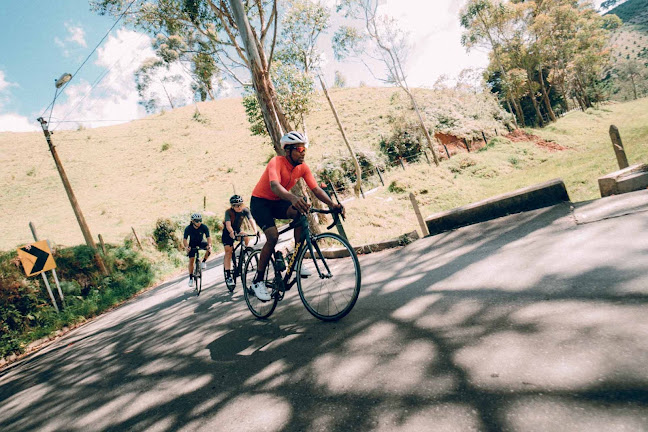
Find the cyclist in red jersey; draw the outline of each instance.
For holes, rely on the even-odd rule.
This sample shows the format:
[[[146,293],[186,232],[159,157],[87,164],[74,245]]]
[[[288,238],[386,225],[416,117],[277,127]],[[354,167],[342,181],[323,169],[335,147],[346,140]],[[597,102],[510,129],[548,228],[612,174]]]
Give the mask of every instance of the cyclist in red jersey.
[[[307,223],[305,216],[310,206],[304,199],[289,192],[299,178],[303,178],[310,189],[317,198],[332,208],[340,209],[344,215],[344,207],[339,204],[335,204],[324,190],[319,187],[309,167],[304,162],[308,140],[302,133],[291,131],[283,136],[280,142],[286,156],[275,156],[268,164],[260,180],[253,191],[250,205],[253,218],[264,232],[267,240],[260,254],[257,272],[254,278],[252,288],[257,298],[265,301],[270,300],[270,296],[265,285],[264,278],[265,271],[278,239],[278,232],[274,219],[301,219],[301,223],[294,229],[295,243],[300,242],[303,224]]]

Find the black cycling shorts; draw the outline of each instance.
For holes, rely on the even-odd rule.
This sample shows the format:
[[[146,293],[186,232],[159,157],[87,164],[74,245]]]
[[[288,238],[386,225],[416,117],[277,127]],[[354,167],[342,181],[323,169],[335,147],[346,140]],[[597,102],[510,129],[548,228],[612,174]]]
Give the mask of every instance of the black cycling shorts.
[[[221,236],[222,240],[222,244],[226,246],[233,246],[235,241],[230,235],[228,230],[224,229]],[[235,232],[235,234],[239,234],[237,233]]]
[[[252,196],[250,203],[250,207],[253,218],[263,231],[269,228],[276,226],[275,219],[292,219],[287,216],[287,211],[291,205],[290,201],[282,200],[270,200]]]
[[[207,241],[203,241],[198,245],[192,245],[190,244],[191,249],[188,254],[189,257],[191,258],[195,257],[196,253],[196,247],[198,247],[200,249],[204,250],[208,247],[208,243]]]

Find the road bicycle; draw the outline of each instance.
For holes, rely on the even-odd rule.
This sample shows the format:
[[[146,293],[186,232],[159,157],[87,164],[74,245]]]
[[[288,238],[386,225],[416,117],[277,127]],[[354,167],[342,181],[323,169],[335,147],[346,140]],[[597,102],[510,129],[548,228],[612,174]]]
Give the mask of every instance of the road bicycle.
[[[271,257],[264,275],[265,284],[271,295],[270,300],[264,301],[257,298],[252,289],[252,282],[256,274],[261,251],[257,250],[248,256],[243,273],[245,301],[252,314],[261,319],[268,318],[274,311],[279,301],[283,300],[285,293],[296,284],[302,302],[310,314],[323,321],[336,321],[347,315],[353,308],[358,298],[361,285],[361,271],[356,252],[346,239],[332,232],[327,232],[313,236],[307,225],[303,227],[302,240],[298,243],[287,261],[287,269],[284,269],[281,252],[275,252]],[[326,228],[330,229],[339,222],[340,211],[336,209],[326,210],[311,208],[310,213],[332,214],[335,222]],[[299,221],[293,221],[286,228],[279,231],[280,235],[293,229]]]
[[[232,254],[232,266],[231,275],[233,282],[232,286],[226,284],[229,291],[233,292],[236,286],[236,281],[242,274],[244,265],[249,254],[250,254],[254,251],[253,247],[245,245],[244,239],[247,237],[256,237],[256,240],[253,246],[257,244],[259,240],[259,233],[250,235],[246,234],[236,234],[234,240],[239,242],[234,248]],[[224,278],[227,282],[227,276],[223,265]],[[245,289],[245,280],[242,281]],[[237,249],[239,255],[237,259]]]
[[[192,274],[194,281],[194,289],[198,297],[201,293],[202,285],[202,263],[200,257],[200,253],[201,249],[197,246],[190,249],[196,251],[195,256],[194,265],[194,269]]]

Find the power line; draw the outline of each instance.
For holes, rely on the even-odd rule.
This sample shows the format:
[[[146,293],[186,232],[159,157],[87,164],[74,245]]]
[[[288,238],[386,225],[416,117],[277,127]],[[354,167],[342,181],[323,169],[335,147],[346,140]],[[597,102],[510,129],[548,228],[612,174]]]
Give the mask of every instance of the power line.
[[[103,37],[83,62],[74,73],[69,81],[63,87],[60,92],[62,93],[72,80],[86,63],[103,42],[123,17],[133,4],[137,0],[132,0],[131,2],[118,18],[112,26]],[[42,117],[48,109],[54,106],[55,98],[50,105],[46,108],[41,116]]]

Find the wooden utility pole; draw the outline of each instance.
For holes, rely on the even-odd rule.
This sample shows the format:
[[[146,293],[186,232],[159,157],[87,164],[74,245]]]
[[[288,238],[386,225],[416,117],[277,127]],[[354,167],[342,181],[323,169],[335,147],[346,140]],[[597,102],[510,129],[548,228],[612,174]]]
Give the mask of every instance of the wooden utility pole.
[[[343,126],[340,120],[336,109],[328,93],[327,89],[323,80],[320,75],[317,75],[324,93],[327,100],[337,123],[343,139],[350,153],[353,160],[356,171],[357,180],[354,188],[356,196],[361,193],[362,176],[362,172],[357,159],[355,152],[350,144],[348,140]]]
[[[47,122],[41,116],[37,120],[41,124],[44,134],[58,171],[80,227],[87,245],[92,248],[95,254],[95,259],[99,268],[104,275],[109,275],[102,258],[99,253],[95,242],[79,206],[71,186],[58,155],[55,147],[51,138],[51,134],[48,129]]]

